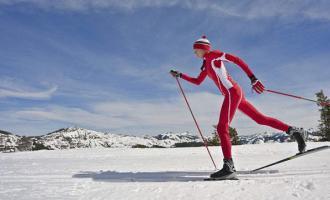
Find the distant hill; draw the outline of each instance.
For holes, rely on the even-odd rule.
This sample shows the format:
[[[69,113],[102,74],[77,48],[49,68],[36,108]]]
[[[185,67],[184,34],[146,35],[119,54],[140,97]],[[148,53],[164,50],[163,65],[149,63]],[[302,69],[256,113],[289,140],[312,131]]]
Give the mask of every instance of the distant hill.
[[[166,133],[153,136],[143,136],[141,137],[100,132],[76,127],[71,127],[69,128],[63,128],[41,136],[31,137],[18,136],[6,131],[0,131],[0,151],[11,150],[9,151],[16,150],[24,151],[45,149],[49,150],[64,149],[87,148],[146,148],[163,148],[180,147],[199,146],[203,146],[202,140],[196,135],[191,134],[187,132],[179,133]],[[261,134],[257,134],[244,136],[239,136],[240,144],[249,144],[272,143],[277,142],[279,143],[292,141],[288,135],[284,133],[265,133]],[[313,141],[320,141],[319,137],[311,135],[310,140]]]
[[[9,135],[15,135],[10,132],[5,131],[1,130],[0,129],[0,134]]]
[[[64,129],[60,129],[46,135],[39,137],[38,142],[42,144],[50,149],[58,149],[79,148],[83,148],[106,147],[106,148],[113,147],[132,147],[138,145],[146,147],[173,147],[176,143],[191,142],[200,142],[199,138],[186,132],[173,134],[174,133],[166,133],[155,136],[149,136],[139,137],[135,136],[121,135],[109,133],[104,133],[86,129],[78,128],[68,128]]]

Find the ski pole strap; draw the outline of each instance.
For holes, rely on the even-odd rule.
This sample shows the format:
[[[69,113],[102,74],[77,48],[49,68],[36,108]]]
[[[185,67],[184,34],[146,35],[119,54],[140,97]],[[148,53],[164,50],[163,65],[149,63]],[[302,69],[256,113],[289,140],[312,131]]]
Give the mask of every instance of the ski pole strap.
[[[264,90],[271,93],[273,93],[278,94],[291,97],[304,100],[313,102],[318,103],[322,106],[330,106],[330,103],[326,102],[319,102],[315,100],[309,99],[307,98],[294,95],[281,92],[267,89]]]
[[[204,138],[199,126],[195,117],[193,113],[189,103],[182,87],[178,78],[179,77],[175,77],[181,92],[184,98],[189,110],[194,121],[200,135],[203,141],[205,147],[206,147],[208,154],[210,157],[215,168],[216,170],[217,168],[217,167],[213,158],[209,150],[206,139]]]

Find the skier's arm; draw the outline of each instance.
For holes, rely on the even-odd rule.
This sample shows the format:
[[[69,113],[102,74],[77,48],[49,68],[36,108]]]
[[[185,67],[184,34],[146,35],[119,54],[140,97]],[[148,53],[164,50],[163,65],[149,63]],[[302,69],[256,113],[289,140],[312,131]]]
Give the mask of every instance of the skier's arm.
[[[232,54],[224,53],[223,54],[220,59],[224,61],[228,61],[233,63],[239,66],[247,75],[249,77],[253,76],[253,73],[247,64],[240,58]]]
[[[207,74],[205,69],[202,68],[202,70],[198,77],[196,78],[191,77],[187,75],[175,70],[171,70],[170,72],[173,77],[178,77],[190,82],[194,84],[199,85],[205,78]]]
[[[241,59],[233,54],[223,53],[221,57],[220,56],[220,60],[227,61],[231,62],[239,66],[247,75],[250,78],[252,87],[258,94],[262,93],[265,89],[264,85],[256,78],[252,71],[246,63]]]
[[[205,78],[206,78],[207,74],[205,69],[203,69],[200,73],[197,78],[194,78],[182,73],[181,74],[181,78],[187,81],[197,85],[201,84]]]

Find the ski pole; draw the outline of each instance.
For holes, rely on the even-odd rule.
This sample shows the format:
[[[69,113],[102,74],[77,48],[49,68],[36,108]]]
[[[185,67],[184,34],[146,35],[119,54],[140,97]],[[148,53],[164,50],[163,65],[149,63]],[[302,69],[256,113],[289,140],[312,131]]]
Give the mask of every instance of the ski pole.
[[[295,98],[304,100],[313,102],[318,103],[322,106],[330,106],[330,103],[328,102],[318,102],[318,101],[306,98],[294,95],[281,92],[267,89],[265,89],[265,91],[273,93],[278,94],[285,96],[287,96]]]
[[[196,119],[193,113],[189,103],[187,99],[183,89],[178,78],[179,77],[175,77],[181,92],[189,109],[189,110],[194,121],[200,135],[203,141],[204,145],[205,146],[210,157],[215,168],[216,171],[217,169],[217,167],[211,154],[208,147],[207,142],[203,136],[203,135],[198,124]]]

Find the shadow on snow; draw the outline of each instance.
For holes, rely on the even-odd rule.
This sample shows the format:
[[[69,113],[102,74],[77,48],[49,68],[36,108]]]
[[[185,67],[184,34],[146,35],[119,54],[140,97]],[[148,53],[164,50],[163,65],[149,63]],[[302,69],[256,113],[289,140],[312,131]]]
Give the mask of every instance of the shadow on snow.
[[[123,172],[111,171],[107,171],[91,172],[87,171],[85,172],[81,172],[77,174],[73,175],[73,178],[91,178],[96,181],[115,182],[182,182],[197,181],[201,181],[209,176],[210,172],[197,172],[179,171],[175,171],[153,172]]]
[[[202,181],[209,176],[212,172],[208,171],[174,171],[152,172],[128,172],[106,171],[93,172],[89,171],[86,171],[73,175],[73,178],[90,178],[95,181],[114,182],[185,182],[198,181]],[[278,174],[279,170],[261,170],[256,172],[246,171],[237,171],[237,174],[242,178],[246,178],[253,177],[253,175],[274,175]]]

